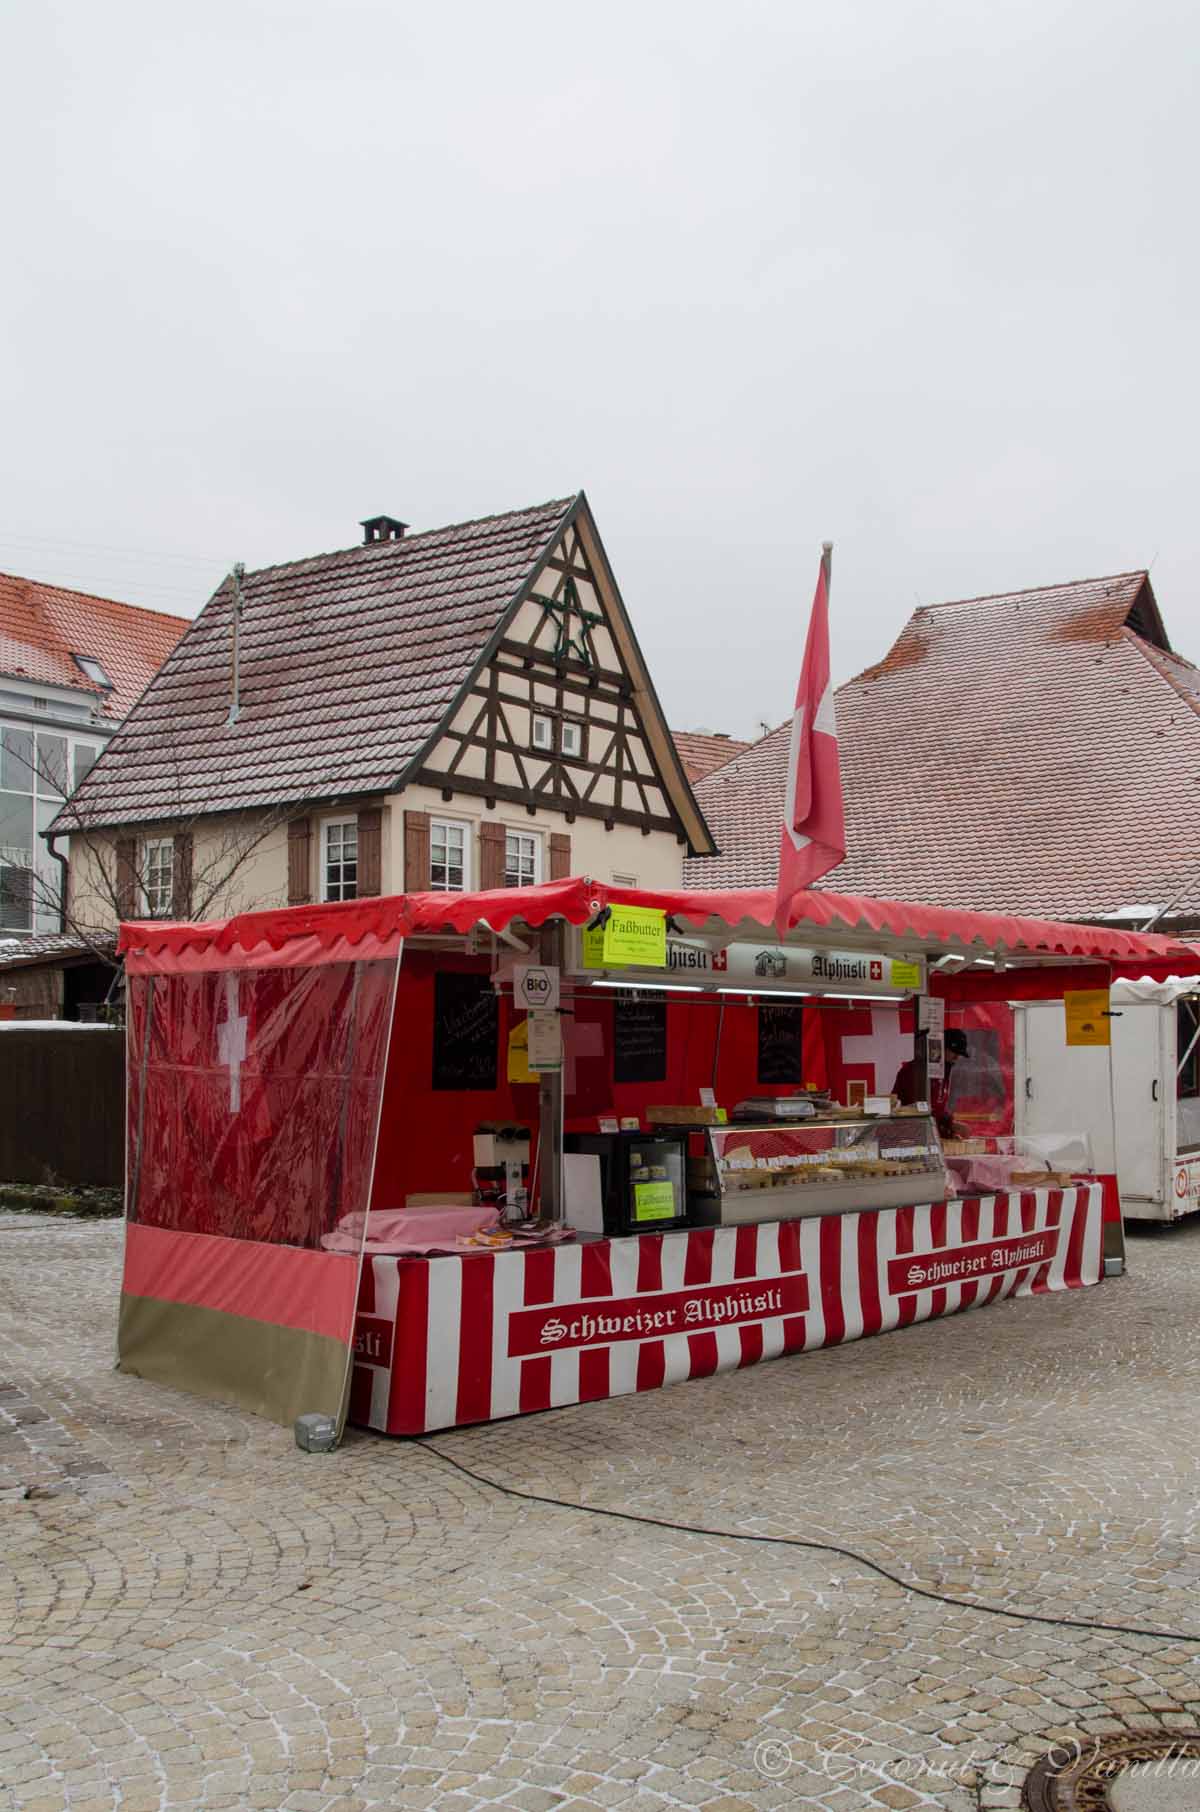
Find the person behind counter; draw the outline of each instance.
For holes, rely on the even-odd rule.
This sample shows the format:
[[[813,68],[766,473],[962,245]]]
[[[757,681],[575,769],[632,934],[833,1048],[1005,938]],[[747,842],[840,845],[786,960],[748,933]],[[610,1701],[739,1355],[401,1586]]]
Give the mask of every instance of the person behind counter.
[[[942,1137],[956,1137],[957,1133],[949,1106],[950,1081],[954,1065],[960,1057],[968,1056],[968,1042],[965,1032],[957,1028],[949,1028],[944,1035],[944,1076],[929,1083],[928,1093],[929,1105]],[[909,1106],[924,1098],[923,1087],[923,1067],[914,1056],[903,1064],[897,1074],[892,1091],[902,1105]]]

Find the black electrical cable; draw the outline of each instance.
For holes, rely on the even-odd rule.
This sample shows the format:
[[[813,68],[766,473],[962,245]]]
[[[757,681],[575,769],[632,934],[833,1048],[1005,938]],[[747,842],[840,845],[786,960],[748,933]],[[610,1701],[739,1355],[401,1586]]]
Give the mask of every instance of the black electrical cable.
[[[1021,1611],[955,1597],[906,1581],[869,1557],[833,1544],[790,1537],[711,1528],[530,1493],[478,1473],[424,1439],[413,1437],[413,1443],[476,1483],[521,1501],[667,1530],[717,1539],[789,1547],[833,1555],[874,1573],[905,1592],[936,1603],[1014,1621],[1111,1634],[1120,1634],[1200,1646],[1200,1634],[1167,1631]]]

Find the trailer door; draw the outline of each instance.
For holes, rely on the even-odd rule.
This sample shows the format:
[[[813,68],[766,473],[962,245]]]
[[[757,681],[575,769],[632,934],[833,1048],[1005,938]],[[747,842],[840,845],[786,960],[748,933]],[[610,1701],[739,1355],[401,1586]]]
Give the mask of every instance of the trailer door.
[[[1108,1047],[1066,1046],[1064,1006],[1061,1000],[1020,1004],[1015,1010],[1014,1066],[1015,1074],[1014,1131],[1020,1136],[1087,1134],[1095,1167],[1100,1173],[1112,1173],[1114,1166]]]
[[[1167,1090],[1174,1088],[1174,1079],[1164,1067],[1163,1031],[1174,1009],[1156,1002],[1129,1002],[1113,1008],[1120,1015],[1112,1020],[1113,1089],[1117,1120],[1118,1173],[1121,1196],[1131,1202],[1164,1206],[1168,1164],[1166,1114]]]

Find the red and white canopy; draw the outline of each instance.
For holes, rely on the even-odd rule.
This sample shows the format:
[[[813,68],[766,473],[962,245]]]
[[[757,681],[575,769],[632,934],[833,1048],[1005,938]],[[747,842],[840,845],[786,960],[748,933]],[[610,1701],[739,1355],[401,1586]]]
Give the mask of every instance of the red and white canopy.
[[[418,893],[241,914],[228,920],[199,923],[139,921],[122,926],[120,944],[131,974],[185,973],[224,968],[297,967],[395,956],[405,938],[466,933],[479,928],[500,932],[517,923],[535,929],[555,920],[583,926],[608,904],[628,904],[662,909],[681,926],[759,942],[773,921],[776,900],[771,890],[639,890],[573,876],[534,887],[471,893]],[[957,998],[1059,994],[1064,985],[1101,985],[1111,979],[1200,974],[1197,949],[1172,938],[1101,927],[852,896],[820,890],[796,896],[785,942],[862,942],[937,959],[956,952],[967,960],[963,971],[933,976],[933,991]],[[1003,973],[969,965],[1004,958]]]

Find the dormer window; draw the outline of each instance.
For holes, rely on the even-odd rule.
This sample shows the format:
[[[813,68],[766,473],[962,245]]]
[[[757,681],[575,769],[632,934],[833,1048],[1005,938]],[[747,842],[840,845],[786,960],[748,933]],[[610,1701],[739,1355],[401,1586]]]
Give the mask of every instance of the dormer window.
[[[74,653],[72,658],[81,671],[90,681],[106,690],[114,690],[114,683],[108,675],[99,660],[92,656]]]

